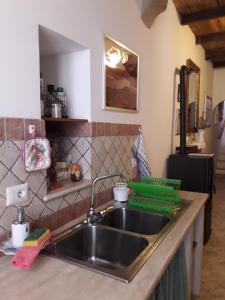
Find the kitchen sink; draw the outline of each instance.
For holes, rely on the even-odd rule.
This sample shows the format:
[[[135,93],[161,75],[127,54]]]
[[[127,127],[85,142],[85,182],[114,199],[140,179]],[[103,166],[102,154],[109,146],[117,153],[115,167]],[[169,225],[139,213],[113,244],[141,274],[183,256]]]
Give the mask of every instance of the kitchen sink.
[[[127,283],[132,279],[155,250],[161,242],[170,231],[175,223],[185,210],[188,204],[182,200],[181,208],[171,213],[156,213],[148,210],[132,208],[125,204],[117,203],[101,210],[102,219],[100,222],[89,224],[87,219],[80,223],[58,234],[53,242],[45,248],[45,253],[49,255],[57,257],[79,266],[120,280]]]
[[[124,230],[142,234],[147,235],[151,235],[159,233],[165,226],[169,223],[170,219],[169,217],[162,214],[151,212],[146,212],[138,210],[131,209],[126,207],[121,207],[113,210],[104,216],[102,222],[101,220],[100,224]]]
[[[88,225],[83,227],[57,243],[56,242],[55,249],[56,253],[65,257],[82,261],[94,266],[98,266],[111,269],[116,269],[125,267],[130,265],[135,259],[148,245],[148,241],[141,237],[134,236],[104,228],[99,227],[95,225]]]

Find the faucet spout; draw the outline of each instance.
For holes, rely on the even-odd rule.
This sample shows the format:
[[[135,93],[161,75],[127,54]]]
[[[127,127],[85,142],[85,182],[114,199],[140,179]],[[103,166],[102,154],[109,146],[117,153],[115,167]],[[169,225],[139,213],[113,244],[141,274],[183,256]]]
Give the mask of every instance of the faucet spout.
[[[87,217],[88,223],[92,224],[92,223],[100,221],[102,217],[99,211],[98,213],[95,208],[95,186],[98,181],[103,180],[109,178],[116,177],[120,177],[124,183],[125,181],[126,183],[126,179],[123,174],[121,174],[117,173],[119,174],[114,174],[98,177],[97,177],[92,181],[91,192],[91,202],[90,207],[87,213]]]

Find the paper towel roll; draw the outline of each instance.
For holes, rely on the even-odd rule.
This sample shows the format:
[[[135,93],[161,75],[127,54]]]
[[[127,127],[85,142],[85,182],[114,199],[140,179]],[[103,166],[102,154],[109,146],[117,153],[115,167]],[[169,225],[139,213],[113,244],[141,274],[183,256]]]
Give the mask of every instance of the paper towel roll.
[[[17,248],[22,247],[24,239],[29,235],[30,231],[30,223],[28,222],[27,222],[20,223],[13,223],[12,226],[12,239],[13,245]]]

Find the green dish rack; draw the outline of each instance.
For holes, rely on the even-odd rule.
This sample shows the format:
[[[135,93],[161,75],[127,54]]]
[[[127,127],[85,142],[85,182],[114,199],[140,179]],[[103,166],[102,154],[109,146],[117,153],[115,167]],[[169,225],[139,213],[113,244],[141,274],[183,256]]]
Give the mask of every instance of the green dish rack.
[[[179,191],[181,183],[180,180],[160,178],[146,177],[141,177],[141,182],[129,182],[128,185],[132,190],[133,194],[129,196],[128,201],[129,205],[153,210],[158,211],[166,212],[170,212],[179,207],[181,200],[180,201]]]
[[[146,177],[141,176],[141,181],[142,183],[151,184],[159,186],[168,186],[172,187],[176,190],[179,190],[181,185],[181,180],[173,179],[162,178]]]

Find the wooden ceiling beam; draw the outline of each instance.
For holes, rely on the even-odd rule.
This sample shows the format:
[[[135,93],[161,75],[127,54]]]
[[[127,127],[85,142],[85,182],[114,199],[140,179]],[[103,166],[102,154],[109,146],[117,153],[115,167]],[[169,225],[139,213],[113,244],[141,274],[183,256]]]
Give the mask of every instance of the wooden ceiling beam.
[[[205,53],[205,59],[208,60],[216,61],[219,60],[225,60],[225,48],[221,48],[217,49],[211,50],[206,50]]]
[[[201,44],[213,41],[218,41],[225,40],[225,32],[215,32],[217,33],[212,33],[204,35],[200,35],[196,36],[196,44]]]
[[[225,7],[220,6],[222,7],[217,7],[212,9],[199,11],[199,12],[192,13],[181,15],[180,16],[180,23],[183,25],[187,25],[194,22],[205,20],[213,19],[225,16]]]
[[[225,60],[222,61],[214,62],[213,63],[213,67],[216,68],[224,68],[225,66]]]

